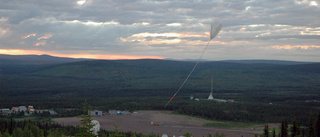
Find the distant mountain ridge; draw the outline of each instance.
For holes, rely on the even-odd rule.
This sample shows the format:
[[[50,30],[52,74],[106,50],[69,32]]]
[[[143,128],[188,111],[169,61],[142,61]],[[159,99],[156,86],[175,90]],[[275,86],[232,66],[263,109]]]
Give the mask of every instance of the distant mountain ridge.
[[[96,59],[87,59],[83,58],[79,59],[74,58],[58,57],[42,54],[44,55],[12,55],[0,54],[0,64],[5,62],[6,61],[11,61],[11,63],[18,62],[20,63],[24,63],[29,64],[27,63],[36,64],[54,64],[65,63],[81,61],[90,60],[98,60]],[[308,64],[317,63],[315,62],[308,62],[294,61],[274,60],[225,60],[215,61],[201,60],[201,63],[208,62],[229,62],[233,63],[250,64],[269,64],[288,65]],[[185,60],[165,59],[161,60],[163,61],[182,62],[188,62],[193,63],[197,61],[198,60],[190,60],[192,59]],[[150,61],[154,61],[156,59],[138,59],[139,60],[143,60],[147,61],[149,60],[149,63],[151,63]],[[120,62],[130,61],[134,62],[136,61],[130,60],[114,60],[117,61],[122,61]]]
[[[56,64],[73,62],[80,61],[89,60],[87,59],[80,59],[68,58],[56,57],[48,55],[12,55],[0,54],[0,64],[39,64]]]
[[[83,59],[66,58],[56,57],[48,55],[6,55],[0,54],[0,73],[21,73],[26,72],[35,71],[40,68],[44,69],[43,66],[48,66],[55,67],[55,65],[61,65],[65,64],[70,66],[71,65],[77,65],[89,67],[109,67],[105,65],[121,68],[122,67],[132,67],[147,68],[161,70],[177,71],[179,72],[188,73],[192,69],[195,64],[195,61],[186,61],[166,60],[150,59],[128,60],[105,60]],[[278,69],[299,72],[318,72],[317,68],[319,63],[305,62],[290,61],[272,60],[226,60],[222,61],[201,61],[195,71],[196,72],[211,69],[252,69],[261,68],[274,70]]]
[[[245,64],[271,64],[286,65],[293,65],[306,64],[310,64],[315,63],[317,62],[306,62],[292,61],[276,60],[224,60],[224,62],[242,63]]]
[[[54,95],[68,95],[73,96],[90,95],[95,92],[99,96],[101,95],[108,96],[112,94],[132,93],[136,92],[140,95],[151,95],[160,93],[164,95],[172,94],[172,90],[176,90],[190,72],[194,66],[196,62],[165,60],[150,59],[130,60],[80,60],[74,59],[45,56],[16,56],[8,58],[0,58],[0,83],[1,91],[9,96],[21,95],[21,93],[39,96],[45,94],[49,96]],[[318,93],[320,87],[317,81],[320,77],[320,63],[311,63],[279,61],[263,61],[214,61],[200,62],[183,89],[186,92],[206,92],[210,90],[210,79],[214,76],[215,91],[224,92],[262,92],[285,91],[297,91],[313,93]],[[41,63],[34,63],[33,60],[39,61]],[[8,63],[4,64],[5,60]]]

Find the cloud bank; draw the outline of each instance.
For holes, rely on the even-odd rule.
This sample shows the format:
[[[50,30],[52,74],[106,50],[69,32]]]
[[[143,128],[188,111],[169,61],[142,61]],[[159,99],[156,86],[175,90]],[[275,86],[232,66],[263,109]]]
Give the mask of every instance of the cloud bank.
[[[203,58],[209,60],[242,59],[271,59],[305,61],[320,61],[320,20],[318,16],[320,12],[319,1],[305,0],[285,0],[281,1],[273,0],[266,1],[258,0],[249,0],[229,1],[189,0],[185,1],[177,0],[164,1],[160,0],[72,0],[65,1],[61,0],[50,1],[32,0],[26,1],[18,0],[2,0],[0,6],[0,54],[46,54],[70,57],[80,57],[110,59],[164,58],[185,59],[198,59],[209,39],[210,24],[212,20],[220,20],[223,25],[221,32],[210,44]]]

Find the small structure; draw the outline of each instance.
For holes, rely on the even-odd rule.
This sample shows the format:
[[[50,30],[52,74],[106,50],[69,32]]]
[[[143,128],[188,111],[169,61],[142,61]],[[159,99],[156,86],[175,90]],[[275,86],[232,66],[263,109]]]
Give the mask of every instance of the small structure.
[[[207,100],[214,100],[212,93],[211,92]]]
[[[213,92],[213,78],[211,78],[211,91],[209,96],[207,100],[216,101],[216,102],[225,103],[232,103],[236,102],[232,99],[226,99],[228,100],[224,99],[213,98],[213,94],[212,96]]]
[[[1,112],[6,111],[10,111],[10,109],[8,108],[2,108],[4,109],[0,109],[0,112],[3,111]]]
[[[109,113],[111,115],[115,115],[119,112],[116,110],[109,110],[108,114]]]
[[[190,100],[193,100],[194,98],[194,96],[192,95],[190,95]]]
[[[230,103],[234,103],[236,101],[232,99],[228,99],[227,102]]]
[[[92,110],[88,112],[90,114],[88,115],[95,116],[102,116],[102,111],[96,110]]]
[[[125,114],[123,115],[132,114],[130,112],[126,110],[122,111],[118,110],[109,110],[109,114],[112,115],[122,115]]]
[[[23,111],[26,112],[27,111],[27,107],[25,106],[20,106],[18,107],[12,107],[12,109],[11,110],[15,112],[19,112]]]
[[[29,104],[27,111],[30,113],[34,113],[35,111],[34,107],[30,105]]]
[[[50,115],[57,115],[59,113],[54,112],[56,111],[51,110],[49,111]]]
[[[50,114],[52,117],[52,115],[56,115],[59,114],[52,110],[35,110],[35,112],[40,113],[45,113],[45,112]]]
[[[100,125],[98,121],[97,120],[93,120],[92,119],[91,124],[94,125],[91,129],[92,132],[93,130],[93,134],[98,135],[98,133],[100,130]]]
[[[2,108],[4,109],[0,109],[0,115],[10,115],[11,111],[9,108]]]
[[[222,103],[226,103],[228,101],[225,99],[213,99],[213,101],[222,102]]]

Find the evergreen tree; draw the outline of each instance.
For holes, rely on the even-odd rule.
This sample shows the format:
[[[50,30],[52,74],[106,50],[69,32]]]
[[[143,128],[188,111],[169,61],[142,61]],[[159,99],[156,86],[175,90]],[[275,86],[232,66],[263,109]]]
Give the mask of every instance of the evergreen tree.
[[[274,129],[273,127],[272,133],[272,137],[276,137],[275,127]]]
[[[291,133],[291,137],[294,137],[300,135],[300,127],[298,126],[300,126],[295,117],[292,122]]]
[[[287,130],[288,126],[287,122],[287,118],[283,118],[281,122],[281,132],[280,137],[288,137],[288,131]]]
[[[43,131],[44,137],[46,137],[48,136],[48,123],[45,123],[44,126],[44,133]]]
[[[23,136],[23,132],[21,128],[15,128],[13,132],[12,137],[22,137]]]
[[[315,133],[317,137],[320,137],[320,108],[319,110],[316,122],[315,123],[315,129],[316,133]]]
[[[24,129],[22,134],[23,136],[21,137],[34,137],[33,133],[29,130],[28,129]]]
[[[4,126],[1,131],[2,132],[6,132],[7,128],[7,121],[5,119],[4,124]]]
[[[307,137],[315,137],[315,133],[314,122],[312,112],[311,111],[309,121],[309,125],[308,129],[309,131],[309,136]]]
[[[80,120],[82,126],[80,128],[80,133],[76,134],[77,137],[95,137],[95,135],[93,133],[92,129],[94,125],[91,121],[92,121],[92,116],[88,114],[88,110],[92,108],[91,107],[90,104],[89,106],[86,100],[85,101],[83,104],[83,114],[79,117],[83,118]]]
[[[192,137],[192,134],[188,132],[186,132],[182,135],[185,137]]]
[[[115,127],[115,132],[114,130],[115,133],[108,136],[111,137],[124,137],[124,135],[119,133],[118,128],[117,130],[118,125],[114,125]]]
[[[63,136],[61,132],[60,133],[59,129],[53,129],[55,130],[50,130],[48,134],[48,137],[59,137]]]
[[[2,136],[3,137],[11,137],[9,133],[8,132],[4,132]]]
[[[25,126],[24,130],[27,130],[31,132],[33,136],[34,137],[42,137],[42,132],[39,127],[34,125],[30,123],[29,123]]]
[[[9,128],[8,128],[10,136],[11,135],[13,134],[13,126],[14,128],[13,122],[13,118],[11,116],[10,123]]]
[[[219,132],[216,132],[214,136],[215,137],[225,137],[225,135],[223,133],[219,134]]]
[[[264,129],[264,137],[269,137],[269,133],[268,124],[265,124]]]

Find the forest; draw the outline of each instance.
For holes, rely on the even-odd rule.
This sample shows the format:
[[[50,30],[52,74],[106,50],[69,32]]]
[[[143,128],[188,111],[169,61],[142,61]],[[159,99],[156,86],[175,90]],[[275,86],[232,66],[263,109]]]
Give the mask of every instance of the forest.
[[[182,90],[167,107],[163,107],[178,88],[194,65],[193,61],[151,60],[147,59],[143,60],[68,60],[54,58],[56,61],[40,60],[33,59],[29,61],[6,58],[0,60],[0,108],[8,108],[21,105],[32,105],[40,109],[52,109],[58,112],[58,117],[77,116],[81,114],[80,108],[85,99],[93,108],[105,111],[112,109],[135,111],[136,110],[169,110],[176,113],[216,120],[254,122],[262,123],[279,122],[285,117],[289,119],[296,118],[302,126],[307,126],[311,112],[315,118],[319,109],[320,99],[320,63],[280,61],[221,61],[201,62]],[[210,92],[210,80],[213,76],[213,97],[221,99],[233,99],[235,103],[223,103],[206,100]],[[191,95],[201,101],[190,100]]]

